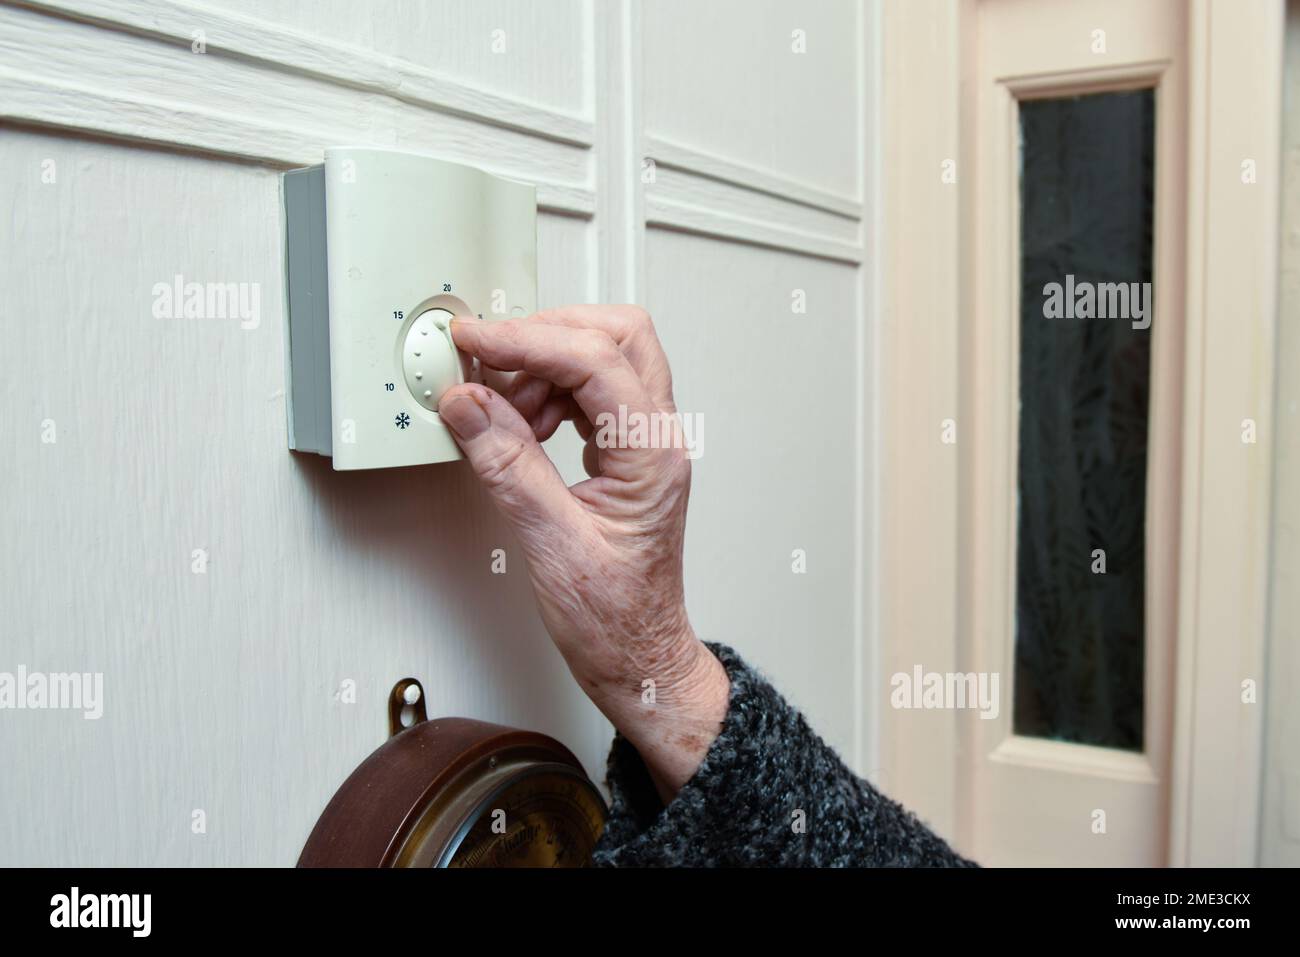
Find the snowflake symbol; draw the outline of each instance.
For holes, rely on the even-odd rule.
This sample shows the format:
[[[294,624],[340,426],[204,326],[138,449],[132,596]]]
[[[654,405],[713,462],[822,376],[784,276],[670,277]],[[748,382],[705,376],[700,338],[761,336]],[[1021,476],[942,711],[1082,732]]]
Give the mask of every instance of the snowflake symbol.
[[[408,414],[404,412],[401,412],[395,418],[395,424],[400,429],[406,429],[410,423],[410,418]]]

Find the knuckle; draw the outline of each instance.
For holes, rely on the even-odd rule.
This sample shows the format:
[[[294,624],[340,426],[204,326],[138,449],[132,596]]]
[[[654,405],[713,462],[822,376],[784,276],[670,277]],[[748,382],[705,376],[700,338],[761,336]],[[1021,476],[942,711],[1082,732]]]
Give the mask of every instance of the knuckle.
[[[494,324],[496,335],[501,339],[511,344],[518,344],[523,333],[523,325],[520,320],[512,318],[507,320],[501,321]]]
[[[529,444],[521,440],[513,439],[502,444],[480,459],[478,471],[481,480],[486,487],[499,494],[509,494],[521,482],[524,469],[526,454],[530,448]]]
[[[584,357],[597,366],[604,367],[612,365],[621,360],[622,354],[618,345],[612,337],[603,331],[589,330],[583,334],[582,343]]]
[[[680,492],[689,488],[691,480],[691,463],[682,450],[674,448],[661,448],[654,451],[653,472],[660,487],[674,493]]]
[[[669,477],[671,486],[678,489],[690,487],[692,466],[690,460],[680,450],[676,450],[676,454],[669,468]]]
[[[623,313],[625,318],[636,331],[653,331],[653,321],[648,311],[641,306],[630,305],[623,308]]]

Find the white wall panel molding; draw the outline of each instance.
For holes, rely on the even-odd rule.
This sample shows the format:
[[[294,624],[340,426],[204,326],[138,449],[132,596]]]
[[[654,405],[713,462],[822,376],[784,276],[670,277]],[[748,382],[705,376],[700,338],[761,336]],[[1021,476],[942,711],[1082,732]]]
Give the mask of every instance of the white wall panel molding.
[[[492,92],[406,61],[254,18],[183,0],[19,0],[19,5],[56,15],[176,43],[187,49],[194,41],[194,31],[202,31],[209,55],[227,54],[365,91],[387,95],[426,109],[456,114],[571,145],[590,146],[594,138],[594,124],[587,118]]]
[[[290,167],[322,162],[324,145],[344,141],[347,137],[268,124],[204,107],[103,92],[90,87],[31,77],[29,73],[0,68],[0,120],[34,126],[61,128],[135,142],[144,142],[276,166]],[[538,182],[539,207],[549,212],[589,217],[594,213],[594,192],[586,187],[544,181]],[[441,146],[439,153],[444,157],[472,162],[471,142]],[[521,175],[518,171],[478,161],[476,165],[508,175]],[[396,142],[379,142],[375,145],[398,146]],[[400,145],[412,147],[410,140],[403,140]]]
[[[831,212],[772,194],[717,180],[677,168],[657,167],[653,182],[645,185],[647,199],[659,198],[678,204],[712,211],[729,217],[766,223],[773,229],[818,236],[830,241],[855,245],[860,241],[861,223],[859,217]]]
[[[450,113],[444,113],[300,72],[281,72],[264,63],[192,53],[188,45],[155,42],[6,5],[0,13],[0,118],[30,125],[59,127],[134,141],[144,141],[282,166],[319,162],[324,146],[342,143],[397,147],[432,153],[538,183],[540,204],[549,211],[590,217],[595,209],[591,149]]]
[[[846,196],[813,187],[792,178],[780,175],[707,151],[685,145],[662,136],[648,135],[646,139],[646,153],[658,166],[684,171],[807,206],[836,213],[848,218],[861,219],[863,203],[856,197]]]
[[[590,119],[497,94],[398,59],[186,0],[147,3],[142,0],[29,0],[0,8],[0,117],[25,124],[60,127],[284,166],[318,162],[325,144],[348,142],[422,150],[538,182],[540,203],[547,211],[590,217],[596,209],[596,181],[613,190],[612,168],[599,174],[592,151],[599,133]],[[641,137],[638,115],[620,118],[609,106],[637,103],[633,95],[604,100],[605,146],[612,149],[617,125],[632,131],[636,151],[656,163],[656,182],[646,185],[644,202],[633,198],[632,217],[650,224],[852,263],[863,262],[861,201],[661,137]],[[594,9],[598,28],[626,32],[640,8],[629,4],[616,10]],[[615,51],[603,37],[610,60],[605,71],[627,70],[636,47],[631,37]],[[199,30],[208,52],[190,51]],[[644,227],[627,220],[617,235]]]
[[[643,302],[645,298],[644,242],[645,221],[640,173],[644,151],[639,90],[643,82],[640,31],[641,6],[637,0],[605,0],[595,6],[592,13],[596,68],[597,162],[598,202],[597,227],[600,265],[599,300],[609,302]]]
[[[797,181],[659,137],[646,136],[645,153],[654,164],[654,180],[644,185],[646,218],[649,224],[857,264],[863,261],[862,204],[854,198],[823,191]]]
[[[857,322],[859,436],[857,513],[855,517],[858,530],[855,579],[860,585],[854,620],[855,644],[855,707],[862,719],[855,724],[854,760],[857,772],[875,781],[881,769],[879,747],[881,734],[880,703],[875,692],[881,664],[879,568],[883,565],[879,534],[881,404],[879,386],[883,364],[880,345],[880,278],[878,274],[882,226],[879,210],[882,130],[881,11],[879,3],[861,11],[858,64],[860,97],[859,145],[861,169],[859,192],[863,198],[862,229],[865,268],[859,270],[860,297]]]
[[[865,251],[858,240],[848,241],[831,236],[800,231],[778,220],[757,220],[696,203],[682,202],[649,191],[645,200],[646,225],[668,228],[711,237],[731,240],[853,264],[862,263]]]

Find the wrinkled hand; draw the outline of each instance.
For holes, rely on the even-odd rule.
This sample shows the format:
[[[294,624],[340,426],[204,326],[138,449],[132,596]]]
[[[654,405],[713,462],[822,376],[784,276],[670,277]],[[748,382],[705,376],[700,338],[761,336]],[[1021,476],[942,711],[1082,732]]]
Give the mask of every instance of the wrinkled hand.
[[[694,773],[716,735],[727,707],[729,684],[724,668],[694,635],[683,603],[682,556],[691,467],[678,429],[672,447],[629,447],[630,440],[646,446],[646,432],[618,429],[641,414],[659,436],[664,422],[678,428],[669,366],[648,314],[633,306],[572,306],[540,312],[527,318],[488,322],[457,318],[451,325],[455,345],[491,369],[519,373],[503,395],[479,383],[454,386],[440,400],[439,413],[519,539],[545,626],[583,690],[640,753],[663,799],[668,801]],[[539,443],[549,437],[568,419],[587,442],[583,458],[589,479],[568,488]]]

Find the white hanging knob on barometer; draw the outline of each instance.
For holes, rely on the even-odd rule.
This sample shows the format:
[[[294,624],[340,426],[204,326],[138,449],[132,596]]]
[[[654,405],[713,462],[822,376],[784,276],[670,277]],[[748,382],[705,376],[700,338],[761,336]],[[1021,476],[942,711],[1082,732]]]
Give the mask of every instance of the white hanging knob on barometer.
[[[450,321],[455,316],[488,318],[531,313],[536,307],[536,187],[430,157],[384,149],[340,147],[326,149],[324,164],[283,173],[282,190],[286,224],[287,342],[289,448],[332,456],[335,470],[417,465],[462,458],[459,448],[436,412],[442,392],[469,376],[470,366],[451,340]]]

